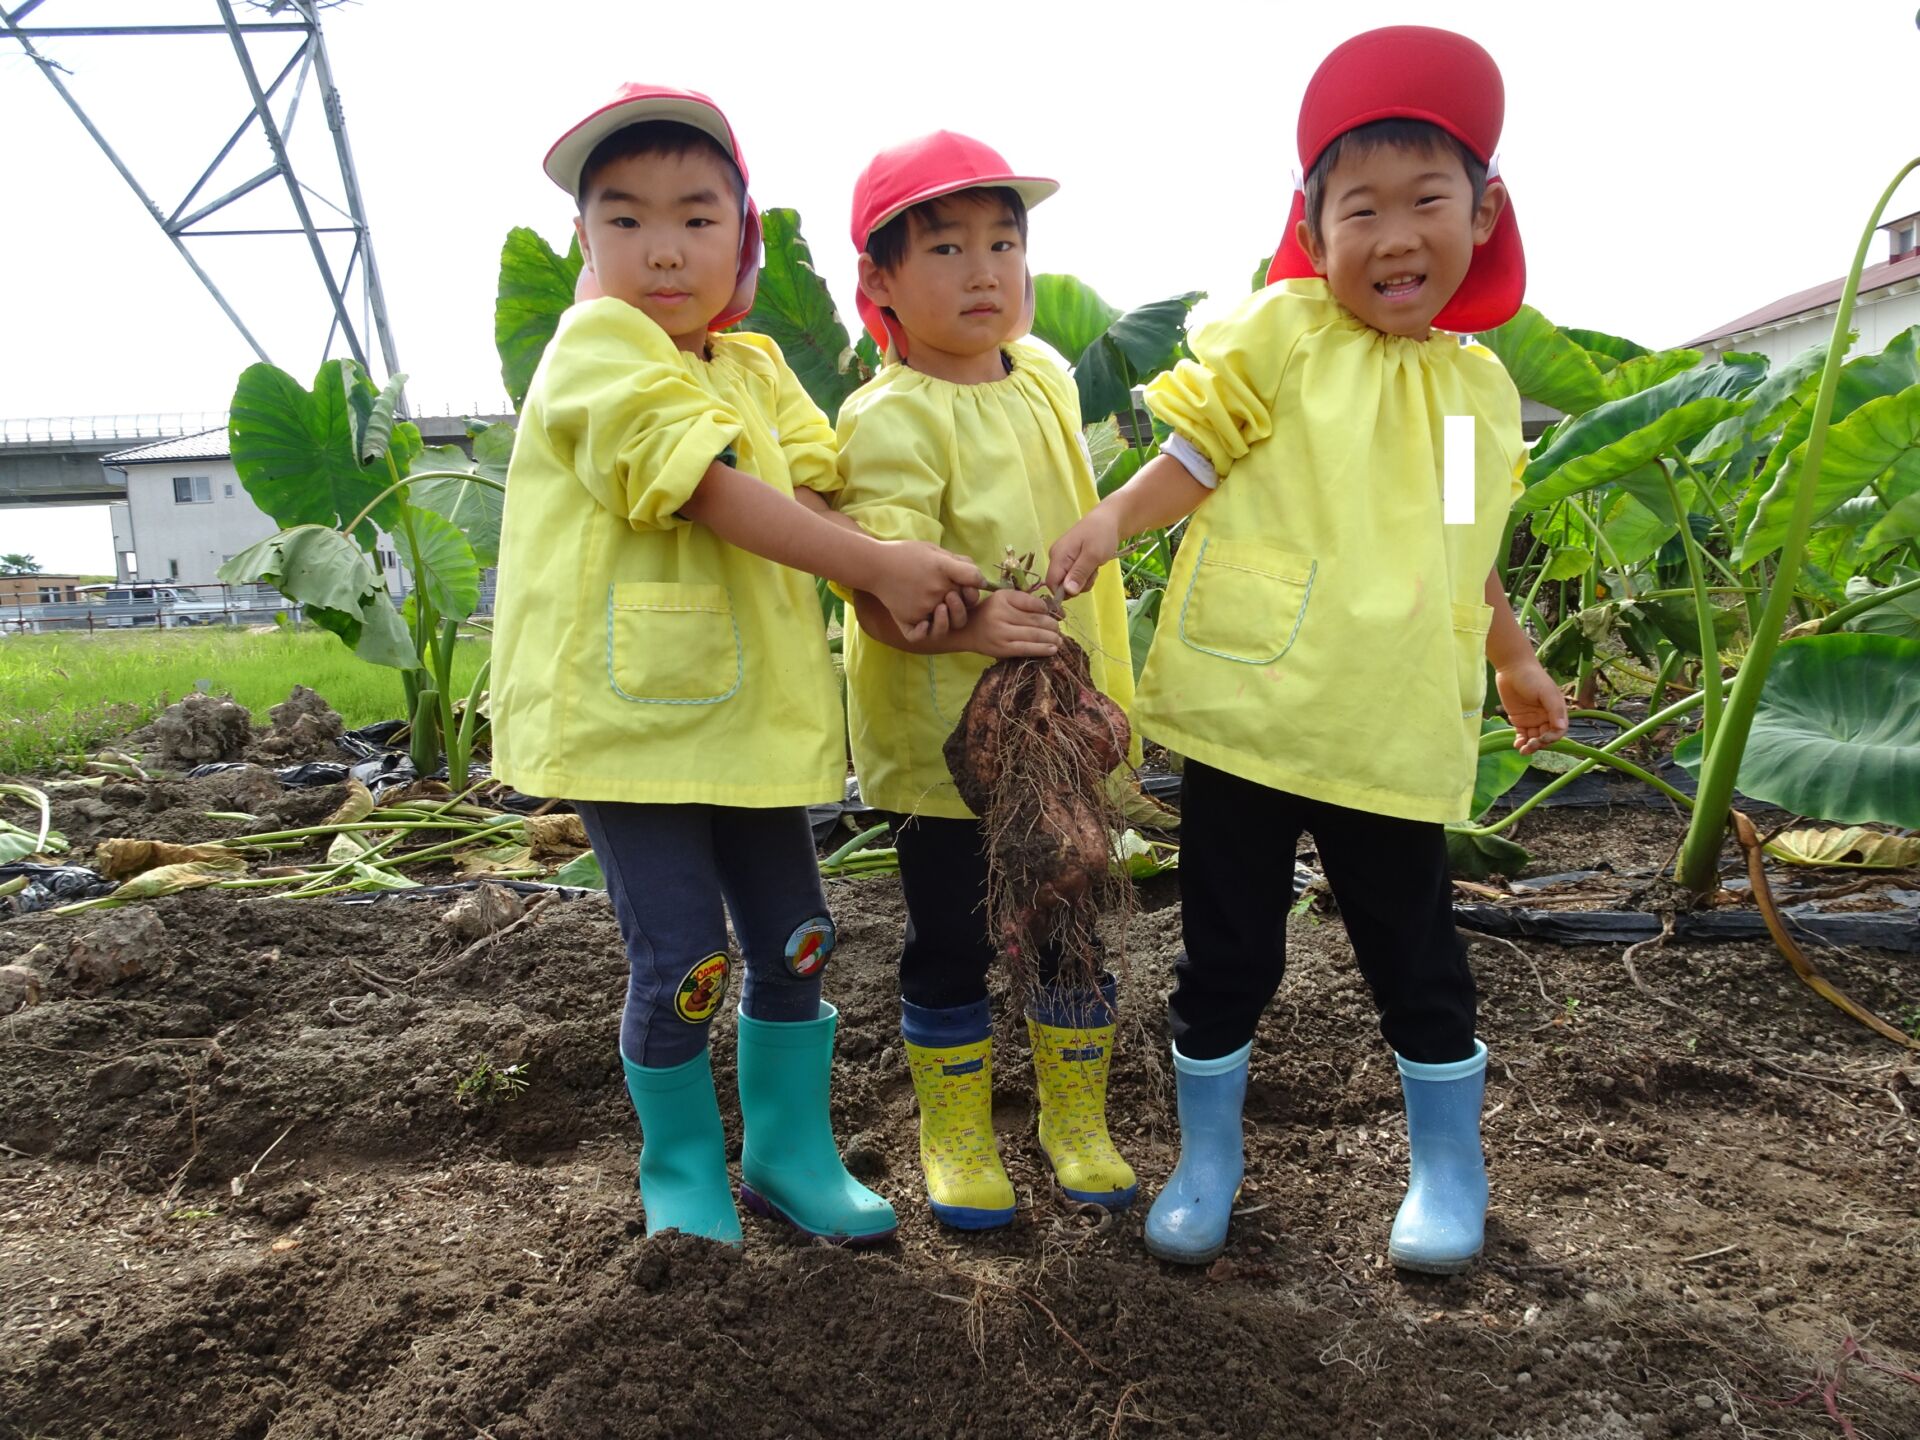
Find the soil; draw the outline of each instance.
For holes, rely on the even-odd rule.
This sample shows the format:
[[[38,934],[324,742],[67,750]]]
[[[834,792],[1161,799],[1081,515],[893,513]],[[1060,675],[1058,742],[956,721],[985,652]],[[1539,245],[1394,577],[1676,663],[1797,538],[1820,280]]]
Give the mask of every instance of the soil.
[[[899,1242],[859,1255],[810,1244],[749,1216],[743,1252],[671,1235],[645,1240],[633,1176],[637,1141],[614,1050],[625,968],[605,898],[548,899],[512,934],[468,951],[440,923],[454,897],[286,903],[199,891],[152,903],[143,966],[121,983],[83,987],[45,964],[103,918],[38,914],[0,924],[0,966],[46,946],[42,1000],[0,1024],[0,1437],[814,1437],[1425,1436],[1595,1440],[1656,1436],[1920,1436],[1920,1375],[1920,1272],[1920,1067],[1804,989],[1769,946],[1581,948],[1471,940],[1491,1069],[1485,1132],[1494,1193],[1485,1258],[1460,1278],[1403,1276],[1384,1263],[1385,1235],[1404,1183],[1406,1145],[1397,1080],[1338,920],[1305,913],[1289,923],[1293,968],[1257,1042],[1247,1106],[1248,1174],[1226,1257],[1197,1272],[1149,1259],[1139,1229],[1178,1146],[1161,1023],[1180,917],[1163,886],[1132,922],[1111,1108],[1117,1140],[1142,1175],[1142,1204],[1108,1220],[1057,1197],[1034,1142],[1031,1076],[1017,1019],[1003,1013],[995,1120],[1022,1205],[1013,1229],[970,1239],[939,1229],[922,1202],[892,967],[904,917],[896,881],[883,876],[832,885],[842,940],[826,982],[842,1017],[833,1106],[850,1164],[900,1209]],[[1823,957],[1834,981],[1890,1016],[1920,1006],[1915,961],[1860,954]],[[1541,866],[1590,866],[1597,838],[1640,821],[1591,815],[1524,822]],[[161,809],[115,803],[130,832],[213,804],[205,782],[168,782]],[[724,1008],[713,1030],[716,1073],[733,1074],[733,1028]],[[523,1093],[485,1082],[518,1063]],[[722,1114],[737,1145],[737,1108],[723,1079]]]

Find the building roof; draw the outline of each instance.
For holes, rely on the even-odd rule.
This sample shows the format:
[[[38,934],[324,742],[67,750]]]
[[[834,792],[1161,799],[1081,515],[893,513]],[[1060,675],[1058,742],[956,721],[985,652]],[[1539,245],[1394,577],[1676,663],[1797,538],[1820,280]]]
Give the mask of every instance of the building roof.
[[[1844,288],[1844,279],[1836,279],[1784,297],[1716,328],[1712,331],[1685,342],[1685,348],[1699,348],[1717,343],[1731,337],[1773,325],[1807,313],[1817,312],[1837,302]],[[1862,274],[1859,290],[1861,296],[1920,276],[1920,254],[1867,267]]]
[[[160,463],[187,460],[229,459],[231,452],[227,429],[223,426],[112,453],[102,457],[101,464],[116,467],[131,464]]]

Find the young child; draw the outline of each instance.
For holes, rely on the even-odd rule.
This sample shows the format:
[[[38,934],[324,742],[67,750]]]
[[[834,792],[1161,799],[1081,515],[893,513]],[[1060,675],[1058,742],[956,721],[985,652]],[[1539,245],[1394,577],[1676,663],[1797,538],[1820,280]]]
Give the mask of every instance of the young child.
[[[810,571],[868,592],[910,635],[944,634],[978,568],[929,544],[881,544],[830,520],[824,494],[838,487],[832,431],[768,338],[716,332],[748,311],[761,247],[740,149],[718,107],[697,93],[630,84],[554,144],[544,169],[577,203],[580,246],[602,296],[567,310],[530,386],[510,470],[497,602],[493,693],[494,773],[525,791],[572,800],[605,872],[631,965],[619,1050],[644,1139],[638,1178],[648,1225],[740,1243],[706,1036],[727,987],[727,914],[746,964],[737,1025],[744,1203],[834,1241],[873,1242],[895,1231],[892,1208],[845,1173],[830,1129],[827,1082],[837,1013],[820,999],[822,972],[834,945],[804,806],[843,797],[845,763],[841,707]]]
[[[934,542],[991,566],[1007,554],[1034,555],[1096,502],[1075,389],[1066,374],[1037,348],[1014,343],[1028,323],[1027,209],[1058,189],[1054,181],[1016,175],[995,150],[966,137],[941,131],[879,154],[856,184],[851,233],[859,258],[860,312],[888,362],[840,411],[840,512],[876,537]],[[981,673],[995,658],[1052,654],[1063,628],[1041,597],[1005,588],[989,593],[958,629],[917,641],[901,634],[883,604],[857,592],[846,644],[850,734],[864,799],[903,818],[896,839],[909,918],[901,958],[902,1026],[920,1114],[920,1151],[933,1214],[950,1227],[981,1230],[1010,1224],[1016,1198],[997,1151],[991,1117],[991,1025],[986,979],[995,952],[985,917],[987,867],[980,822],[960,799],[941,753]],[[1072,990],[1055,981],[1059,955],[1041,956],[1042,991],[1027,1015],[1040,1101],[1039,1139],[1067,1196],[1118,1210],[1132,1202],[1136,1178],[1107,1135],[1104,1100],[1114,1037],[1115,981],[1106,975],[1096,990]],[[1106,565],[1065,609],[1064,630],[1088,652],[1095,684],[1125,706],[1133,692],[1125,609],[1117,566]]]
[[[1201,1264],[1222,1252],[1242,1167],[1241,1113],[1254,1028],[1282,978],[1291,865],[1300,833],[1310,831],[1402,1075],[1412,1153],[1411,1185],[1392,1228],[1389,1258],[1403,1268],[1445,1273],[1464,1269],[1480,1251],[1488,1192],[1478,1127],[1488,1052],[1475,1036],[1475,986],[1453,920],[1442,822],[1468,817],[1488,659],[1520,750],[1530,753],[1565,733],[1566,705],[1510,611],[1495,566],[1524,453],[1516,389],[1494,357],[1446,332],[1488,329],[1516,312],[1525,280],[1519,234],[1502,184],[1488,174],[1504,109],[1499,72],[1486,52],[1464,36],[1400,26],[1352,38],[1322,62],[1304,96],[1297,135],[1305,179],[1265,290],[1192,338],[1193,356],[1148,386],[1148,406],[1176,432],[1163,453],[1054,545],[1048,579],[1073,594],[1128,536],[1190,515],[1135,708],[1141,729],[1186,757],[1181,872],[1184,947],[1170,1004],[1182,1146],[1178,1164],[1147,1218],[1148,1249],[1169,1260]]]

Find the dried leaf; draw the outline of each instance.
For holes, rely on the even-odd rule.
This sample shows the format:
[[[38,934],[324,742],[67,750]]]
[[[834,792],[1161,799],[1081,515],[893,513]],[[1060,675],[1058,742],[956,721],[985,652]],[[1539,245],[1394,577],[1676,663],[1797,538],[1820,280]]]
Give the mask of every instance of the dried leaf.
[[[342,803],[323,823],[327,825],[350,824],[364,820],[374,808],[374,799],[366,785],[357,778],[347,780],[347,794]]]
[[[203,861],[168,865],[146,871],[125,883],[107,899],[116,904],[168,895],[191,889],[204,887],[232,877],[234,869],[224,865],[214,866]]]
[[[106,878],[121,880],[162,866],[198,863],[212,869],[233,872],[245,871],[245,859],[233,850],[214,844],[186,845],[139,839],[118,838],[101,841],[94,849],[95,866]]]
[[[1804,828],[1784,832],[1774,837],[1768,848],[1779,858],[1794,863],[1815,866],[1844,866],[1852,868],[1899,869],[1920,865],[1920,836],[1906,837],[1892,835],[1858,826],[1842,829]]]
[[[523,846],[490,846],[483,849],[458,852],[454,857],[460,864],[459,874],[465,879],[504,871],[521,870],[533,867],[530,847]]]
[[[327,854],[327,863],[334,865],[343,865],[359,859],[372,843],[367,834],[360,832],[337,834],[330,843]]]

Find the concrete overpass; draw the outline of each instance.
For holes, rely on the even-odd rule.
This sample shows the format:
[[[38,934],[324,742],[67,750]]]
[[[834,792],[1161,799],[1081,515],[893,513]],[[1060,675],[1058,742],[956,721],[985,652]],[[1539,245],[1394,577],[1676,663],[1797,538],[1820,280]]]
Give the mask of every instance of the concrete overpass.
[[[168,439],[226,427],[225,411],[191,413],[33,418],[0,420],[0,508],[112,503],[126,500],[125,472],[106,469],[100,462],[105,455]],[[466,414],[412,417],[429,445],[464,442]],[[503,414],[473,415],[493,423],[512,416]]]

